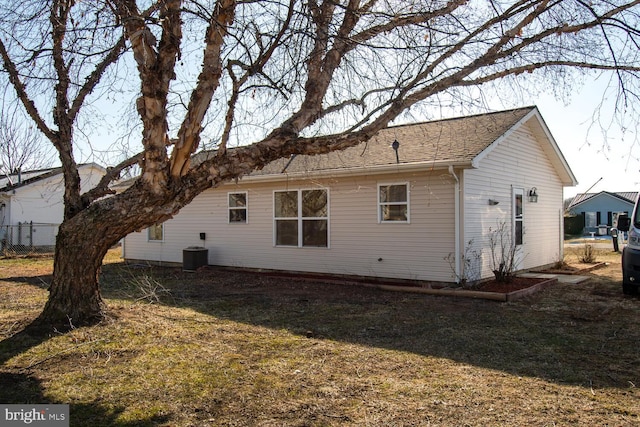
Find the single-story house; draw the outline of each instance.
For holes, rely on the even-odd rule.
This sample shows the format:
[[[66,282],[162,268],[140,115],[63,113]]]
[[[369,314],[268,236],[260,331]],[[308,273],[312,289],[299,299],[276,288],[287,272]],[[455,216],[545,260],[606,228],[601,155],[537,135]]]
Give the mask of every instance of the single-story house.
[[[584,220],[584,234],[594,233],[600,235],[606,235],[615,224],[618,213],[624,213],[630,216],[638,196],[638,192],[614,192],[602,191],[598,193],[581,193],[576,195],[570,203],[567,209],[570,215],[582,216]]]
[[[64,185],[61,167],[25,171],[17,170],[0,176],[0,238],[3,250],[7,245],[16,246],[42,247],[54,245],[58,226],[63,221],[64,207],[63,203]],[[78,168],[83,192],[95,187],[106,171],[103,167],[94,163],[80,164]]]
[[[506,229],[517,248],[517,270],[529,269],[554,263],[563,257],[563,187],[576,185],[575,177],[536,107],[527,108],[385,128],[369,141],[343,151],[315,156],[296,156],[279,160],[241,179],[204,192],[172,219],[126,237],[123,246],[123,257],[128,260],[170,264],[183,262],[184,248],[199,246],[207,249],[207,263],[211,265],[285,271],[425,281],[455,282],[493,277],[490,235],[501,227]]]

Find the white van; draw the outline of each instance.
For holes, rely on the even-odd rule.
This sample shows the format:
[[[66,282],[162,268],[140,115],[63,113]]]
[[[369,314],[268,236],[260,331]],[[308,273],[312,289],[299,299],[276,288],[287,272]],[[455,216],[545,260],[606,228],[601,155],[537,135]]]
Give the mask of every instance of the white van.
[[[628,231],[628,242],[625,248],[623,249],[622,260],[623,284],[622,285],[624,294],[637,294],[640,287],[640,210],[638,206],[640,200],[640,196],[636,201],[631,218],[622,218],[618,221],[617,228],[621,231]]]

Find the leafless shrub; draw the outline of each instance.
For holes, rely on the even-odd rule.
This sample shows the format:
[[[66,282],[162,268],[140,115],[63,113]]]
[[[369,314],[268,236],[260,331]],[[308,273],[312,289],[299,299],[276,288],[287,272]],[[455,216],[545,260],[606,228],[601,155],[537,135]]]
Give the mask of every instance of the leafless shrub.
[[[459,283],[464,288],[472,288],[479,278],[479,262],[483,252],[480,250],[473,249],[474,240],[470,239],[467,243],[461,256],[462,271],[456,271],[455,260],[454,254],[450,253],[444,258],[449,264],[457,283]]]
[[[517,265],[516,257],[518,248],[514,243],[510,232],[507,227],[506,222],[500,222],[495,229],[489,228],[489,244],[491,253],[492,265],[492,270],[497,281],[508,283],[513,279]]]
[[[586,243],[585,244],[585,245],[581,247],[578,256],[579,254],[579,261],[583,263],[595,263],[597,258],[596,259],[596,254],[593,245]]]

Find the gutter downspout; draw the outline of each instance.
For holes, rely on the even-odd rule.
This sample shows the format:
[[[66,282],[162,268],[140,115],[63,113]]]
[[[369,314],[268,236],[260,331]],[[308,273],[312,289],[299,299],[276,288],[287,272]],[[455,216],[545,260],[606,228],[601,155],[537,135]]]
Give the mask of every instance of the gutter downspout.
[[[454,170],[453,166],[449,164],[448,171],[455,180],[454,189],[454,225],[455,229],[454,234],[454,249],[455,253],[454,258],[454,271],[456,283],[459,283],[460,279],[462,276],[460,254],[460,202],[459,198],[460,192],[460,181]]]

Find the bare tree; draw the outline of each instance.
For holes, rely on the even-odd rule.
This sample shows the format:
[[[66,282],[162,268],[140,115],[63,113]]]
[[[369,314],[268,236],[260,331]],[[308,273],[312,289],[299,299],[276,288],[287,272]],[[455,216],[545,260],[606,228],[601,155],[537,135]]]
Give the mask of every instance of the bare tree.
[[[53,163],[51,155],[53,149],[50,144],[45,145],[42,134],[27,122],[23,120],[19,120],[17,115],[0,111],[0,174],[11,174],[19,170],[30,170],[50,167]]]
[[[66,0],[6,0],[0,8],[0,51],[6,79],[35,125],[56,148],[65,176],[65,216],[58,235],[54,270],[49,299],[41,315],[41,320],[79,324],[103,318],[104,308],[97,277],[103,257],[110,246],[129,233],[170,218],[203,191],[247,174],[281,157],[296,154],[319,154],[350,147],[372,137],[407,109],[439,104],[445,99],[458,99],[464,91],[485,90],[506,79],[527,86],[528,80],[570,82],[576,72],[614,73],[619,84],[621,109],[637,106],[639,61],[638,0],[513,0],[509,1],[417,0],[279,0],[261,1],[97,0],[89,3]],[[81,195],[73,135],[86,115],[98,113],[97,102],[116,93],[124,101],[133,81],[138,88],[135,103],[141,130],[141,152],[110,169],[97,187]],[[109,185],[125,167],[139,163],[142,174],[125,192],[109,197]],[[190,164],[203,139],[215,141],[216,153],[200,164]]]

